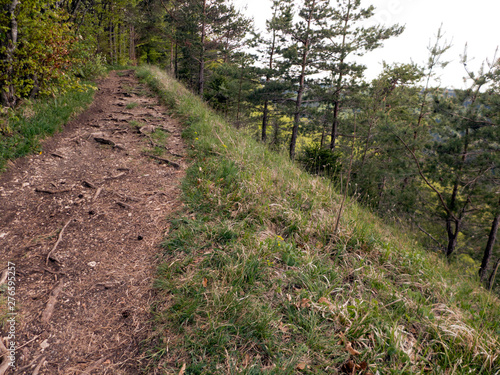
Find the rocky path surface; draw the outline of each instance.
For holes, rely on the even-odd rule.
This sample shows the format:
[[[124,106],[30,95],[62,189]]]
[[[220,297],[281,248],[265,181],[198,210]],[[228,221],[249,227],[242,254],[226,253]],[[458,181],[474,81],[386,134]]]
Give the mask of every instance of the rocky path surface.
[[[91,108],[67,125],[64,132],[45,142],[43,153],[16,161],[0,178],[0,282],[9,264],[15,268],[16,348],[15,371],[7,370],[7,374],[139,374],[143,364],[140,345],[149,333],[150,305],[153,297],[152,284],[156,269],[156,255],[161,251],[159,245],[167,229],[166,216],[179,205],[179,184],[184,172],[183,157],[185,151],[181,137],[181,129],[144,85],[138,82],[131,71],[113,73],[101,83]],[[0,332],[4,338],[11,327],[7,324]]]

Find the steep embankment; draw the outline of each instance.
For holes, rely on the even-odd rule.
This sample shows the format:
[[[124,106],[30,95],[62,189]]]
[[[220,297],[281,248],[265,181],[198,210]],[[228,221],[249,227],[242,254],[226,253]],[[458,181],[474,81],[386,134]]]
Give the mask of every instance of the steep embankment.
[[[165,216],[179,205],[179,183],[183,173],[182,156],[184,152],[180,125],[168,116],[167,111],[145,85],[139,84],[132,71],[111,73],[100,85],[94,101],[90,108],[66,126],[64,132],[46,141],[41,153],[16,161],[0,178],[0,285],[0,335],[14,334],[16,338],[5,342],[8,347],[15,346],[15,371],[7,370],[7,374],[138,374],[143,366],[139,348],[150,329],[150,305],[153,297],[152,282],[156,271],[158,247],[166,228]],[[17,314],[15,323],[5,322],[12,310]],[[8,265],[12,282],[7,285],[4,271]]]
[[[138,72],[157,92],[187,127],[183,134],[189,144],[192,161],[183,184],[184,211],[171,217],[171,229],[164,243],[165,253],[156,284],[161,299],[155,304],[155,333],[147,351],[149,373],[212,374],[256,373],[363,374],[413,373],[444,374],[500,374],[500,301],[482,289],[473,276],[450,266],[438,256],[422,249],[408,236],[384,225],[380,220],[353,203],[348,203],[337,235],[331,235],[341,200],[327,180],[303,173],[284,156],[274,153],[228,125],[179,84],[158,70],[146,68]]]

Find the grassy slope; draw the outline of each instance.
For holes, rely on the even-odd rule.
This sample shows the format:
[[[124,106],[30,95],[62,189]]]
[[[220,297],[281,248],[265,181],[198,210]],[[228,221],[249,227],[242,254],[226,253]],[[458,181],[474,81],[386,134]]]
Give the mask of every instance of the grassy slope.
[[[40,151],[40,141],[47,136],[53,135],[56,132],[61,130],[64,124],[70,120],[72,116],[81,112],[93,101],[94,91],[90,86],[83,90],[76,89],[52,99],[38,100],[33,103],[28,103],[8,116],[0,117],[0,172],[5,168],[7,161],[23,156],[30,153]]]
[[[191,164],[183,184],[185,208],[171,219],[170,231],[164,243],[164,258],[159,270],[156,285],[161,299],[155,306],[156,332],[146,351],[152,368],[160,369],[160,373],[209,374],[291,374],[295,373],[316,374],[354,373],[359,374],[444,374],[500,374],[500,301],[479,287],[475,276],[448,264],[438,256],[423,250],[405,234],[386,226],[374,215],[350,202],[341,221],[341,230],[337,239],[330,236],[341,199],[326,181],[303,172],[287,160],[286,156],[274,153],[228,125],[181,85],[155,68],[143,68],[137,73],[154,87],[186,127],[183,135],[191,149]]]

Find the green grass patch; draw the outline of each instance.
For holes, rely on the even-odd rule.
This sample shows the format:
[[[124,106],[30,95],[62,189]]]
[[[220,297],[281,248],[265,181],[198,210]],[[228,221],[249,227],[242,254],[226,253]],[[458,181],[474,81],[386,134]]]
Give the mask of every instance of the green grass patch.
[[[55,98],[38,100],[31,102],[27,102],[15,111],[10,111],[6,114],[0,117],[0,171],[5,169],[7,161],[32,153],[41,152],[41,140],[63,129],[64,124],[77,114],[80,113],[92,102],[95,90],[91,88],[85,91],[71,91]]]
[[[136,108],[139,104],[135,102],[130,102],[132,103],[128,103],[126,106],[126,109],[132,109]]]
[[[272,152],[246,134],[233,128],[181,85],[157,69],[145,67],[138,70],[138,75],[158,94],[185,126],[183,137],[189,146],[191,163],[182,185],[185,207],[171,218],[171,226],[163,244],[164,253],[155,284],[160,298],[153,307],[156,334],[150,339],[145,352],[151,367],[167,373],[178,373],[185,364],[185,374],[340,374],[344,373],[371,374],[491,374],[500,373],[500,304],[498,299],[481,288],[476,276],[448,263],[439,256],[420,247],[409,233],[400,233],[352,201],[347,201],[338,236],[331,236],[341,199],[327,179],[307,174],[290,162],[286,155]]]

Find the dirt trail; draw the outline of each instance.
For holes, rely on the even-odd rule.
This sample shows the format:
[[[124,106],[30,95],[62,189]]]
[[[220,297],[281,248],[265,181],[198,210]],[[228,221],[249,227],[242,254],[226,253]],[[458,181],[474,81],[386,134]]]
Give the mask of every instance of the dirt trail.
[[[17,312],[16,333],[16,370],[7,374],[139,374],[141,365],[140,346],[149,331],[149,309],[153,294],[151,287],[156,268],[155,256],[160,252],[159,246],[167,228],[165,217],[179,205],[179,184],[184,172],[182,157],[185,151],[180,135],[181,129],[144,85],[138,83],[132,71],[111,73],[101,84],[91,107],[67,126],[64,132],[47,141],[41,154],[18,160],[0,178],[0,275],[10,261],[14,263],[17,278],[15,300]],[[145,156],[144,152],[152,152],[154,144],[161,142],[149,133],[160,126],[167,136],[162,158],[176,162],[172,164]]]

